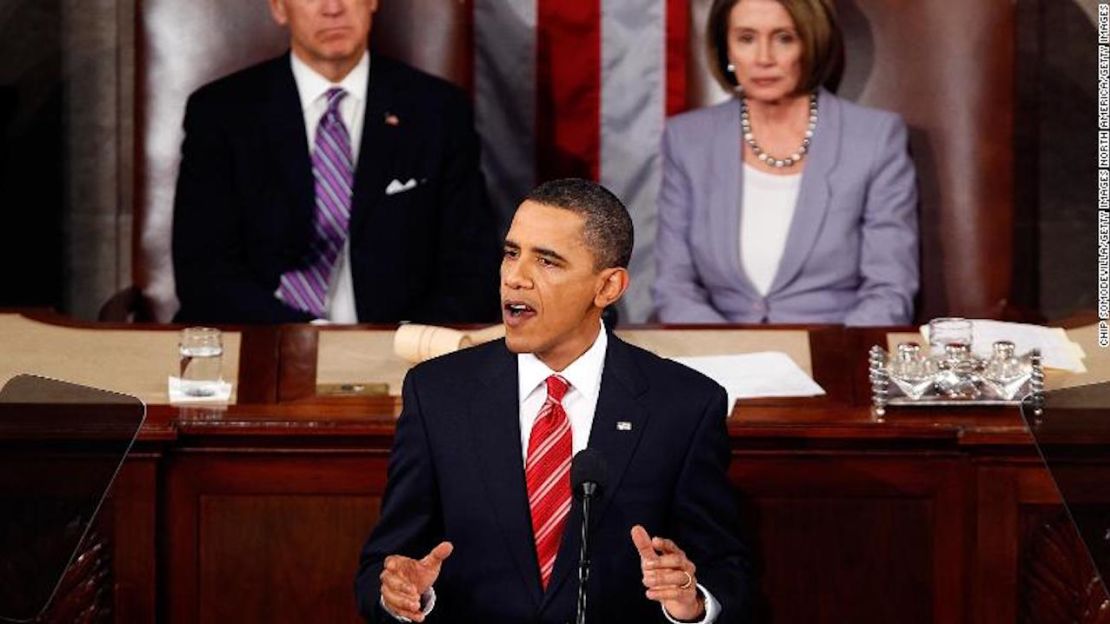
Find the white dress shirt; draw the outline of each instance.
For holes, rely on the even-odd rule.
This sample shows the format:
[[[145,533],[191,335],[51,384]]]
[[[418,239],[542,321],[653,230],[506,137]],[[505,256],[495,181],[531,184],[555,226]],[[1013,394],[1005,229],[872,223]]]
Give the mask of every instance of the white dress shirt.
[[[553,371],[532,353],[517,354],[519,394],[519,415],[523,466],[526,462],[531,431],[547,398],[546,379],[552,375],[560,375],[569,382],[569,388],[561,402],[570,422],[572,434],[572,456],[587,447],[597,403],[608,340],[606,332],[600,329],[597,338],[589,349],[560,372]]]
[[[800,189],[801,173],[786,175],[777,175],[764,172],[744,163],[740,227],[740,251],[742,268],[759,293],[764,296],[768,294],[784,252]]]
[[[570,422],[572,433],[572,455],[587,447],[597,404],[608,343],[608,337],[603,327],[599,327],[598,335],[590,348],[562,371],[553,371],[532,353],[517,354],[519,399],[520,407],[518,412],[521,432],[522,468],[526,462],[528,444],[532,428],[547,397],[546,380],[550,375],[560,375],[571,384],[561,402]],[[710,624],[716,620],[721,608],[715,598],[702,585],[697,585],[705,599],[705,615],[699,624]],[[424,615],[429,614],[434,606],[435,594],[433,586],[421,599]],[[407,622],[408,618],[400,618],[386,608],[389,613],[399,620]],[[664,614],[669,621],[678,623],[664,610]],[[629,548],[634,548],[629,537]]]
[[[348,93],[339,104],[339,113],[348,131],[352,150],[352,162],[357,164],[362,134],[369,77],[370,57],[367,51],[358,63],[340,82],[334,83],[318,73],[294,54],[290,54],[292,71],[304,115],[307,142],[310,152],[314,149],[317,127],[327,108],[326,92],[333,87],[340,87]],[[348,238],[333,269],[325,302],[328,321],[338,323],[358,323],[353,283],[350,265],[350,243]]]

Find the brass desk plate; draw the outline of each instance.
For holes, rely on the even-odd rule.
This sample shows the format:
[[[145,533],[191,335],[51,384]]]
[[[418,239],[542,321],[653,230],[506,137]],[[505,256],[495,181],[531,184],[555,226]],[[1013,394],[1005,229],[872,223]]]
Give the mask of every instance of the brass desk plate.
[[[351,382],[349,383],[330,383],[317,385],[317,396],[389,396],[389,384],[382,382]]]

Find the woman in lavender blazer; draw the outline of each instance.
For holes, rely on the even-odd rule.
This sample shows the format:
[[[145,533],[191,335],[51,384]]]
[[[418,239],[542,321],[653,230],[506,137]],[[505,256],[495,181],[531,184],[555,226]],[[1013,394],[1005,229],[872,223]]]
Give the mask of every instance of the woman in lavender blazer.
[[[668,122],[663,141],[663,182],[659,198],[658,232],[655,250],[657,277],[652,289],[658,319],[670,323],[830,323],[852,325],[890,325],[911,323],[918,278],[917,192],[914,168],[907,152],[907,127],[897,114],[863,107],[834,96],[819,85],[837,82],[841,70],[842,46],[833,11],[823,0],[716,0],[709,13],[709,59],[723,85],[739,86],[736,99],[678,116]]]

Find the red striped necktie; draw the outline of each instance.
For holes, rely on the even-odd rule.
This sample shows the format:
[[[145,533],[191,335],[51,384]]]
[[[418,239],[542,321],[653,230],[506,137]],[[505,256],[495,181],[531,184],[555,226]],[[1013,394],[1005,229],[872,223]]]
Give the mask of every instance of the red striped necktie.
[[[533,425],[529,440],[525,471],[532,524],[542,586],[546,590],[550,579],[571,502],[570,471],[572,452],[572,435],[569,420],[561,402],[570,385],[562,376],[554,375],[547,378],[547,397]]]

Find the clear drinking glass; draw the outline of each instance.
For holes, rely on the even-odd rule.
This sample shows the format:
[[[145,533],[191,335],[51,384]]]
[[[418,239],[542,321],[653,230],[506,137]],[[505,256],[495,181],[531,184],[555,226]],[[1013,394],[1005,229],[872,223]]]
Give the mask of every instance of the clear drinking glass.
[[[929,338],[930,354],[934,357],[945,357],[947,345],[962,345],[971,348],[972,344],[972,323],[970,319],[955,317],[944,317],[934,319],[929,322]]]
[[[221,333],[218,329],[205,327],[192,327],[182,330],[179,344],[180,376],[183,391],[190,396],[212,396],[217,393],[221,383],[223,346]]]

